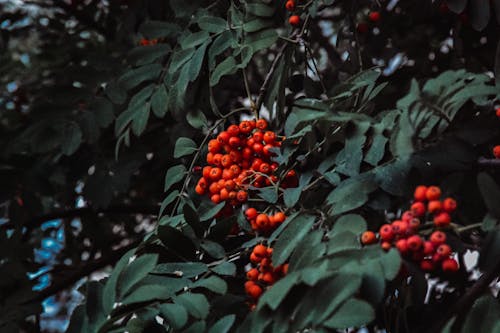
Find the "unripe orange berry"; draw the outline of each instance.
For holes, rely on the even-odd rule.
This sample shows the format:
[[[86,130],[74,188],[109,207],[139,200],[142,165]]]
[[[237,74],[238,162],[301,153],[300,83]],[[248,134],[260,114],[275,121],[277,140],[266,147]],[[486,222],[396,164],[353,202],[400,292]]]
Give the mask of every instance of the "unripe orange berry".
[[[441,190],[439,187],[435,186],[429,186],[426,192],[426,196],[427,200],[431,201],[433,200],[437,200],[440,198],[441,194]]]
[[[500,145],[496,145],[493,149],[493,154],[495,158],[499,159],[500,157]]]
[[[365,231],[361,236],[361,243],[364,245],[368,245],[373,244],[377,242],[377,239],[375,233],[371,231]]]
[[[374,12],[370,12],[368,18],[369,16],[370,21],[374,22],[378,22],[380,20],[381,16],[379,12],[377,11],[372,11]]]
[[[216,167],[210,170],[210,179],[214,181],[219,180],[221,178],[222,174],[222,170],[220,168]]]
[[[448,212],[441,212],[436,215],[435,215],[433,220],[434,224],[438,227],[444,227],[448,226],[451,222],[451,218]]]
[[[253,268],[249,270],[246,275],[248,280],[254,281],[258,281],[257,280],[259,273],[257,269],[255,268]]]
[[[446,242],[446,235],[444,232],[440,231],[434,231],[431,235],[429,239],[434,246],[438,246]]]
[[[442,270],[445,272],[455,272],[459,270],[459,266],[457,261],[455,259],[449,258],[444,260],[443,261],[441,265],[442,265]]]
[[[457,205],[456,201],[452,198],[446,198],[443,202],[443,210],[447,212],[451,212],[455,210],[457,206]]]
[[[442,203],[438,200],[433,200],[428,202],[428,206],[427,208],[428,212],[433,213],[439,212],[442,208]]]
[[[271,272],[267,272],[263,274],[259,280],[265,283],[269,284],[273,284],[275,281],[275,280],[272,273]]]
[[[422,202],[416,202],[411,205],[411,208],[410,208],[413,215],[419,217],[424,215],[426,211],[426,208],[424,203]]]
[[[293,15],[291,16],[290,16],[289,20],[289,24],[293,26],[298,26],[300,23],[300,17],[297,15]]]
[[[295,2],[292,0],[290,0],[286,2],[285,7],[288,11],[292,11],[295,10]]]
[[[417,186],[414,193],[414,200],[417,201],[425,201],[426,199],[426,197],[427,187],[423,185],[419,185],[421,186]]]

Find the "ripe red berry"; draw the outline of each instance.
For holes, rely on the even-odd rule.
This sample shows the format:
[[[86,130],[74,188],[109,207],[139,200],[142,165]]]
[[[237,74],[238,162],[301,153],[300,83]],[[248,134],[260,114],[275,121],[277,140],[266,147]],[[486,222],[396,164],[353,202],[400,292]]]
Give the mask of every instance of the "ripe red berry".
[[[500,107],[499,107],[497,108],[496,109],[496,116],[500,118]]]
[[[261,295],[263,291],[261,287],[258,285],[254,283],[254,284],[247,288],[246,289],[247,294],[252,298],[254,299],[258,299]],[[250,281],[248,282],[253,282],[251,281]]]
[[[430,241],[425,241],[423,244],[423,254],[426,256],[431,256],[433,255],[435,251],[435,247],[433,243]]]
[[[248,280],[254,281],[258,281],[257,280],[259,273],[257,269],[255,268],[253,268],[249,270],[246,275]]]
[[[493,150],[493,154],[495,158],[499,159],[500,157],[500,145],[498,145],[494,147]]]
[[[442,244],[446,241],[446,235],[444,232],[440,231],[434,231],[431,235],[429,239],[434,246],[438,246]]]
[[[286,2],[285,7],[288,11],[292,11],[295,10],[295,2],[292,0],[290,0]]]
[[[414,236],[410,236],[407,240],[407,243],[409,250],[414,251],[419,251],[423,244],[423,241],[421,237],[417,235],[412,235]]]
[[[256,128],[261,130],[265,130],[267,128],[268,124],[266,120],[262,118],[256,121]]]
[[[385,241],[381,243],[381,246],[384,251],[389,251],[391,247],[391,243],[386,241]]]
[[[406,222],[410,222],[414,217],[412,213],[410,212],[412,211],[406,211],[402,214],[401,219],[402,221]]]
[[[446,198],[443,202],[442,206],[443,210],[447,212],[451,212],[455,210],[457,206],[457,204],[455,200],[451,198]]]
[[[254,208],[249,208],[245,211],[245,215],[248,220],[250,220],[256,218],[258,214],[257,210]]]
[[[420,262],[420,268],[424,271],[429,272],[434,270],[435,269],[435,265],[433,261],[430,259],[425,259]]]
[[[396,242],[396,247],[400,252],[401,254],[405,254],[407,253],[409,249],[407,240],[405,239],[401,239]]]
[[[368,245],[376,243],[377,241],[375,233],[371,231],[365,231],[361,236],[361,243],[364,245]]]
[[[458,263],[455,259],[451,258],[450,258],[443,260],[443,261],[441,265],[444,272],[454,272],[458,271],[459,267]]]
[[[377,11],[372,11],[374,12],[370,12],[368,18],[369,16],[370,21],[374,22],[378,22],[380,20],[381,16],[379,12]]]
[[[422,202],[416,202],[412,204],[410,209],[413,215],[419,217],[424,215],[426,211],[426,208],[424,203]]]
[[[265,245],[259,244],[254,247],[253,252],[254,254],[260,257],[266,257],[267,255],[267,247]]]
[[[298,26],[300,23],[300,17],[297,15],[293,15],[291,16],[290,16],[289,20],[289,24],[293,26]]]
[[[385,224],[380,227],[379,232],[381,240],[384,241],[390,242],[393,238],[394,237],[394,233],[391,225],[387,224]]]
[[[435,186],[431,186],[427,189],[426,193],[426,196],[427,200],[431,201],[434,200],[439,200],[439,199],[441,195],[441,191],[439,187]]]
[[[438,254],[442,259],[446,258],[450,256],[452,252],[450,246],[446,244],[441,244],[436,250],[436,254]]]
[[[391,224],[393,231],[395,235],[404,235],[407,233],[408,229],[408,225],[407,223],[400,220],[397,220],[391,223]]]
[[[426,197],[427,187],[423,185],[419,185],[421,186],[417,186],[414,192],[414,200],[417,201],[425,201],[426,199]]]
[[[451,218],[448,212],[441,212],[436,215],[435,215],[433,220],[436,227],[444,227],[448,226],[451,222]]]

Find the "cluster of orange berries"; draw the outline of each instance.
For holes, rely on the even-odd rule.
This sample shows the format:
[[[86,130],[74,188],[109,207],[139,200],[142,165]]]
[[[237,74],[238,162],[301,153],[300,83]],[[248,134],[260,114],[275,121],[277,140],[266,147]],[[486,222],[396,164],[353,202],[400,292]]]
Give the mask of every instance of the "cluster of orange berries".
[[[259,232],[261,234],[269,234],[281,224],[285,221],[286,215],[282,212],[277,212],[273,215],[269,215],[264,213],[259,214],[256,209],[251,207],[245,210],[245,215],[251,226],[253,231]]]
[[[385,224],[381,226],[378,233],[379,239],[373,231],[366,231],[361,236],[361,244],[366,245],[373,244],[379,242],[382,248],[387,251],[392,247],[396,247],[402,256],[419,264],[422,270],[429,272],[434,271],[440,266],[443,272],[455,272],[460,268],[457,262],[452,256],[452,249],[446,242],[446,234],[441,231],[434,231],[427,240],[417,234],[421,224],[420,217],[424,216],[426,212],[434,213],[434,225],[437,227],[443,227],[448,226],[451,220],[449,213],[456,209],[456,201],[451,198],[447,198],[443,202],[439,201],[441,190],[435,186],[418,186],[414,193],[414,197],[415,201],[412,205],[410,210],[403,213],[400,219],[396,220],[389,224]],[[424,204],[428,200],[427,207]]]
[[[280,179],[273,173],[278,169],[278,164],[270,160],[273,155],[272,149],[281,146],[281,141],[274,131],[266,131],[268,125],[265,119],[243,121],[238,125],[230,125],[227,129],[218,134],[217,138],[209,141],[206,159],[207,165],[202,170],[202,175],[194,190],[200,195],[208,194],[212,202],[216,203],[225,202],[234,207],[242,204],[247,201],[249,186],[259,188],[276,184]],[[283,188],[297,186],[298,181],[295,171],[290,170],[280,184]]]
[[[245,290],[247,294],[252,300],[250,305],[251,309],[255,307],[255,304],[265,289],[271,286],[277,281],[287,274],[288,270],[288,264],[285,264],[274,267],[271,260],[273,249],[262,244],[259,244],[254,247],[250,256],[250,260],[255,266],[250,269],[246,274],[247,280],[245,283]]]
[[[150,40],[143,38],[142,38],[139,43],[141,46],[145,46],[154,45],[158,44],[158,39],[154,39]]]
[[[295,14],[296,15],[291,15],[289,18],[289,24],[293,26],[298,26],[300,23],[300,16]],[[295,10],[296,8],[296,4],[294,0],[288,0],[285,4],[285,8],[290,12],[296,11]]]
[[[495,145],[497,146],[494,146],[492,151],[494,156],[496,159],[500,159],[500,145]],[[496,115],[499,119],[500,117],[500,107],[496,108]]]

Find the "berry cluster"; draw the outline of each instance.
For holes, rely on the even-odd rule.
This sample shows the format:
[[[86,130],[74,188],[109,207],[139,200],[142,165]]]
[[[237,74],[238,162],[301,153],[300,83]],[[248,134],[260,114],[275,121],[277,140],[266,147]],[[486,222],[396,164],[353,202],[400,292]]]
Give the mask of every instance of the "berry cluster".
[[[260,213],[254,208],[249,208],[245,210],[245,215],[251,226],[253,231],[258,232],[262,234],[268,234],[278,227],[282,223],[286,220],[286,215],[282,212],[277,212],[273,215],[268,215],[264,213]]]
[[[250,269],[246,274],[247,280],[248,280],[245,284],[245,291],[252,300],[250,307],[253,308],[255,304],[263,292],[265,288],[268,288],[281,278],[287,274],[288,270],[288,264],[284,264],[276,267],[273,266],[271,259],[273,249],[262,244],[259,244],[254,247],[249,259],[255,266]]]
[[[433,214],[433,222],[436,227],[447,227],[451,222],[451,218],[450,213],[456,209],[457,205],[456,201],[451,198],[447,198],[442,201],[439,200],[441,195],[441,189],[436,186],[426,186],[422,185],[416,187],[414,194],[414,201],[410,209],[411,213],[414,217],[421,218],[427,213]]]
[[[218,134],[217,138],[209,141],[206,159],[208,165],[203,168],[202,175],[194,190],[201,195],[208,194],[212,202],[216,203],[225,202],[232,206],[237,206],[247,201],[249,185],[258,188],[275,184],[280,179],[272,173],[278,168],[278,164],[271,161],[272,148],[281,146],[281,141],[274,131],[266,131],[268,123],[263,119],[248,121],[243,121],[238,125],[230,125],[226,130]],[[289,186],[286,176],[281,185]]]
[[[289,17],[289,24],[293,26],[298,26],[300,23],[300,16],[295,14]],[[286,10],[290,12],[294,12],[296,8],[296,4],[294,0],[288,0],[285,5]]]
[[[434,214],[434,227],[443,227],[449,225],[451,220],[449,213],[456,209],[456,202],[453,198],[448,198],[443,201],[439,201],[441,190],[435,186],[418,186],[414,193],[414,197],[415,201],[412,205],[410,210],[403,213],[400,219],[396,220],[389,224],[385,224],[381,226],[378,233],[379,239],[373,231],[365,231],[361,236],[361,243],[364,245],[374,244],[380,241],[381,247],[387,251],[392,247],[396,247],[402,256],[419,264],[422,270],[429,272],[434,271],[440,266],[443,272],[456,272],[459,268],[458,263],[452,256],[452,248],[446,243],[446,234],[441,231],[434,231],[427,240],[418,234],[421,224],[420,218],[425,217],[426,212]]]

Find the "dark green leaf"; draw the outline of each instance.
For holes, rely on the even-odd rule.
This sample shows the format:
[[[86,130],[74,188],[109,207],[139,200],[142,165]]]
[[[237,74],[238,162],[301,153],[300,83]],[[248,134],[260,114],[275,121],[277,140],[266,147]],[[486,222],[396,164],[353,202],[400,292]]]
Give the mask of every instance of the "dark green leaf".
[[[168,191],[171,187],[173,185],[180,181],[184,178],[186,171],[186,169],[184,165],[181,164],[168,168],[165,178],[164,192]]]
[[[344,329],[352,327],[360,327],[370,322],[375,318],[375,314],[374,310],[370,304],[362,300],[354,299],[349,299],[324,323],[325,327],[339,329]]]
[[[132,290],[130,294],[123,298],[122,303],[124,305],[135,303],[147,302],[151,302],[155,300],[164,300],[169,298],[174,295],[166,286],[162,285],[144,285]]]
[[[228,29],[227,24],[227,22],[223,19],[219,17],[207,16],[205,16],[200,18],[197,22],[201,29],[212,33],[220,33],[227,29]]]
[[[176,304],[166,303],[168,304],[163,304],[159,306],[160,313],[166,320],[169,324],[173,328],[177,330],[182,328],[187,322],[188,316],[186,309],[180,305]]]
[[[207,240],[203,240],[200,244],[201,248],[206,251],[207,254],[216,259],[219,259],[224,257],[225,255],[225,251],[223,247],[217,243],[213,241]]]
[[[154,269],[159,255],[153,254],[146,254],[137,258],[130,263],[120,274],[118,278],[117,285],[117,294],[122,297],[137,283],[146,276],[150,272]]]
[[[182,306],[194,317],[199,319],[203,319],[207,317],[209,310],[210,306],[206,298],[203,294],[192,293],[190,292],[186,292],[174,298],[174,303]]]
[[[231,328],[234,323],[236,317],[233,313],[232,315],[228,315],[220,319],[212,326],[208,332],[209,333],[225,333],[229,332]]]
[[[315,217],[311,215],[302,214],[297,216],[288,224],[286,228],[281,234],[275,244],[273,252],[272,261],[275,266],[279,265],[286,261],[298,244],[307,233],[309,233],[310,229],[314,223]]]
[[[199,262],[187,262],[183,263],[179,262],[177,263],[164,263],[158,264],[152,273],[157,274],[170,274],[187,278],[191,278],[204,273],[209,269],[206,264]]]
[[[182,30],[177,24],[161,21],[145,21],[141,26],[139,30],[141,34],[143,34],[146,38],[153,39],[157,38],[168,37],[178,34]]]
[[[192,139],[185,137],[180,137],[176,142],[174,150],[174,158],[177,158],[192,154],[193,153],[198,149],[196,144]]]
[[[353,214],[348,214],[340,217],[335,223],[331,232],[331,234],[337,234],[346,231],[352,232],[353,234],[358,235],[367,230],[367,224],[363,217],[359,215]]]
[[[484,201],[491,215],[497,218],[500,218],[500,206],[498,203],[498,198],[500,198],[500,189],[492,177],[487,174],[483,172],[479,174],[477,180],[478,186]]]
[[[220,264],[212,268],[211,267],[211,271],[219,275],[221,275],[234,276],[236,273],[236,266],[234,263],[228,262],[224,262]]]
[[[168,96],[166,88],[162,83],[162,85],[158,86],[151,98],[151,105],[153,112],[157,117],[162,118],[166,113],[168,109]]]
[[[210,86],[214,86],[218,84],[220,80],[223,76],[235,73],[237,70],[237,64],[235,58],[231,56],[229,56],[223,61],[217,65],[213,71],[210,76]]]
[[[213,275],[207,278],[201,279],[200,279],[193,283],[192,288],[196,288],[199,287],[207,289],[215,293],[221,294],[225,294],[227,291],[227,286],[226,282],[222,279],[216,276]]]

